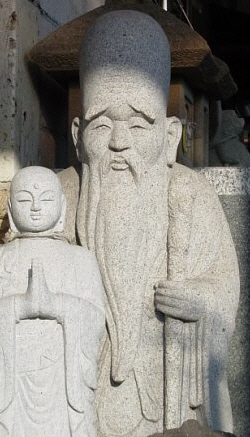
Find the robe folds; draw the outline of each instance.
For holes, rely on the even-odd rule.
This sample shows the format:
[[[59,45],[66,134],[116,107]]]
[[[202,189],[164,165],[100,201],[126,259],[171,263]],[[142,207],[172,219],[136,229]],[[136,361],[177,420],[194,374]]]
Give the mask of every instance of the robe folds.
[[[112,381],[112,357],[117,355],[116,344],[111,338],[116,322],[112,314],[112,302],[107,304],[107,321],[108,331],[102,351],[96,401],[100,435],[105,437],[126,436],[140,437],[163,431],[164,421],[166,392],[170,391],[172,410],[178,409],[181,403],[181,420],[196,419],[213,429],[232,432],[232,418],[226,373],[228,349],[230,339],[234,329],[239,295],[239,275],[236,255],[228,224],[218,198],[213,189],[201,175],[176,163],[172,171],[170,182],[166,187],[168,223],[167,240],[160,248],[157,259],[163,259],[162,264],[146,270],[147,280],[142,305],[142,314],[139,341],[135,346],[136,352],[134,361],[128,360],[127,377],[121,382]],[[197,322],[182,322],[180,339],[174,338],[175,343],[179,341],[179,349],[176,354],[175,361],[168,348],[170,342],[168,336],[174,335],[164,325],[165,319],[162,313],[155,311],[154,300],[155,286],[159,280],[175,279],[188,283],[192,294],[192,286],[201,297],[205,309]],[[166,381],[166,375],[174,374],[177,368],[181,382]],[[139,320],[135,319],[131,322],[136,326]],[[133,306],[131,301],[131,311],[133,314]]]
[[[58,239],[39,238],[18,238],[0,248],[0,394],[0,436],[25,437],[29,435],[59,437],[95,436],[93,399],[97,383],[97,364],[99,345],[105,322],[102,285],[98,267],[94,256],[87,250],[67,243]],[[57,320],[39,319],[18,320],[15,304],[15,296],[27,292],[29,272],[33,259],[38,259],[42,265],[48,289],[52,293],[62,293],[62,313],[59,324]]]

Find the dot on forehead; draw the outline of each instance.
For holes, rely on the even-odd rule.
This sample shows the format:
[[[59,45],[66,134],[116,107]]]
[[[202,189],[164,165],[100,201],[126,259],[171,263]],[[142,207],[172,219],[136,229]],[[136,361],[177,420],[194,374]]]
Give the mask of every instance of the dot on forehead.
[[[59,192],[62,191],[61,185],[59,179],[55,173],[51,170],[47,168],[38,166],[32,166],[30,167],[26,167],[20,170],[14,177],[11,184],[11,192],[20,189],[26,185],[36,190],[41,189],[44,185],[49,188],[58,189]]]

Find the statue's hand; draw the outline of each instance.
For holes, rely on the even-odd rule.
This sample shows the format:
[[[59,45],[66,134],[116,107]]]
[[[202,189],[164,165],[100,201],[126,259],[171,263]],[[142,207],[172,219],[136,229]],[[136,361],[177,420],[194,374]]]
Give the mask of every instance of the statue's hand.
[[[194,281],[191,282],[187,281],[182,281],[162,280],[157,283],[155,287],[155,308],[159,311],[170,317],[178,319],[187,322],[194,322],[199,320],[204,313],[204,303],[203,294],[200,287],[194,286],[199,284],[194,284]]]
[[[47,285],[44,274],[42,263],[37,260],[33,260],[32,263],[27,291],[25,294],[17,295],[16,298],[16,308],[17,316],[19,320],[26,319],[38,318],[38,317],[42,318],[53,319],[58,317],[60,312],[58,302],[58,296],[50,292]]]

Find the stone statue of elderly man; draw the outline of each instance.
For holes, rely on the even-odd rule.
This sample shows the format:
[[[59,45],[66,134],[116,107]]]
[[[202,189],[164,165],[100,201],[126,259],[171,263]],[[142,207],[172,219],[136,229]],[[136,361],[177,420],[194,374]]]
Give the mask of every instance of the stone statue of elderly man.
[[[100,436],[129,436],[144,437],[153,433],[180,426],[186,419],[197,419],[200,423],[213,429],[230,431],[232,427],[231,409],[226,376],[226,365],[229,340],[233,331],[239,291],[237,260],[228,226],[219,202],[212,189],[200,175],[175,163],[177,147],[181,136],[181,123],[175,118],[166,118],[166,112],[170,75],[170,57],[168,41],[162,29],[150,16],[137,11],[121,10],[107,13],[97,19],[90,27],[85,35],[80,52],[80,76],[83,100],[83,125],[76,118],[73,123],[73,135],[83,167],[82,184],[77,220],[79,237],[97,256],[106,293],[107,333],[101,353],[99,383],[96,400]]]

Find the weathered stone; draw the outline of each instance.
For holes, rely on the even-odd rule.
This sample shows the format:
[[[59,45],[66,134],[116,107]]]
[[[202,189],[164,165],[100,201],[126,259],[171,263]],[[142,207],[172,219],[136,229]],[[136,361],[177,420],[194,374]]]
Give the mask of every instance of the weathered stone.
[[[66,242],[63,233],[63,227],[66,205],[59,180],[53,171],[41,167],[28,167],[18,172],[12,180],[10,192],[9,216],[12,232],[16,235],[14,240],[0,247],[0,318],[1,358],[0,435],[15,437],[22,435],[60,437],[85,435],[89,437],[95,437],[93,394],[96,387],[98,350],[105,323],[102,285],[99,270],[94,256],[88,250]]]
[[[213,187],[219,196],[225,195],[223,196],[243,196],[250,195],[250,168],[243,168],[237,167],[233,168],[227,167],[226,168],[222,167],[208,167],[206,168],[196,169],[196,171],[202,173]]]
[[[228,221],[235,246],[239,264],[241,289],[239,305],[236,320],[236,326],[234,334],[230,343],[228,372],[229,388],[232,406],[234,427],[234,432],[237,437],[245,437],[250,435],[250,373],[249,364],[250,354],[249,323],[250,293],[250,278],[249,269],[250,247],[250,168],[225,167],[221,168],[217,167],[212,168],[210,167],[201,170],[206,178],[214,187],[219,197]]]
[[[80,55],[80,76],[82,88],[83,122],[75,118],[72,129],[79,159],[83,164],[81,191],[77,215],[77,225],[80,241],[97,255],[107,298],[107,319],[108,333],[100,360],[100,373],[96,401],[100,436],[122,436],[140,437],[180,426],[188,419],[206,420],[211,429],[232,430],[232,417],[226,375],[228,344],[233,331],[239,292],[238,270],[236,256],[228,226],[217,196],[204,178],[187,168],[174,164],[181,131],[180,122],[175,118],[166,118],[166,112],[170,71],[169,47],[164,33],[155,20],[140,11],[111,11],[99,17],[86,32]]]
[[[0,182],[10,182],[13,176],[19,168],[26,166],[42,163],[47,166],[48,162],[40,160],[42,153],[40,155],[39,144],[40,128],[39,124],[40,116],[40,110],[38,98],[30,78],[25,59],[25,54],[41,39],[61,25],[90,9],[90,2],[85,10],[85,0],[62,0],[58,8],[58,0],[42,0],[38,1],[24,0],[0,0],[0,27],[1,31],[0,46],[0,127],[0,151],[1,155],[0,166]],[[51,143],[51,138],[43,137],[48,148]],[[49,167],[53,169],[55,165],[55,157],[53,163],[49,162]],[[43,92],[49,96],[48,90],[43,88]],[[93,7],[100,2],[95,0]],[[55,110],[57,117],[59,112]],[[45,149],[45,142],[42,143]]]
[[[76,214],[79,195],[79,176],[74,168],[70,167],[71,168],[58,172],[58,176],[62,185],[62,188],[67,200],[67,206],[65,226],[65,235],[69,242],[74,243],[76,242]]]

